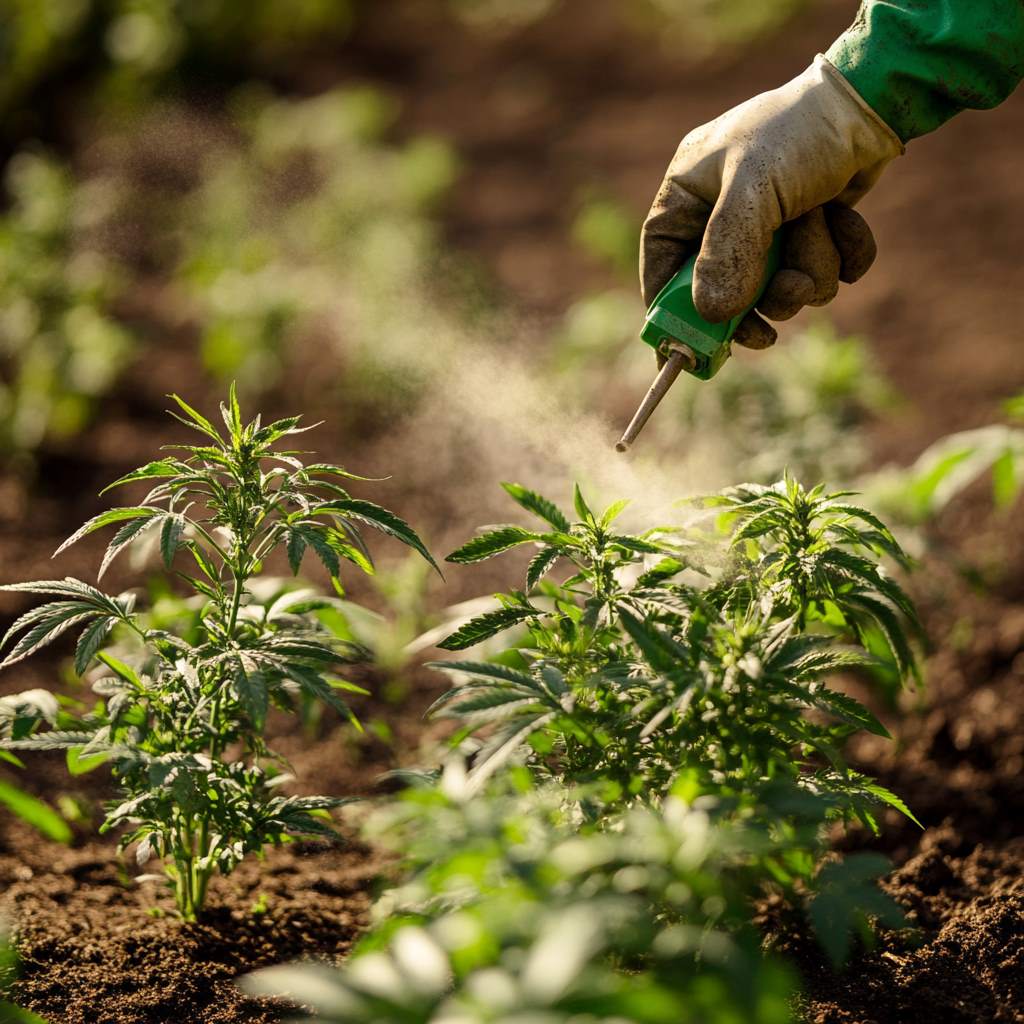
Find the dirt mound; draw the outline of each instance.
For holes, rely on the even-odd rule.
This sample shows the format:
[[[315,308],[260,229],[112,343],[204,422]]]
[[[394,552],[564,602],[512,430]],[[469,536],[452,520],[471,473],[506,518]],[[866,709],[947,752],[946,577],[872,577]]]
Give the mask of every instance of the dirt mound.
[[[885,888],[905,908],[912,932],[885,936],[875,951],[861,958],[838,977],[827,968],[808,969],[805,1020],[812,1024],[906,1024],[911,1021],[926,1021],[938,1024],[979,1024],[983,1022],[1020,1022],[1024,1016],[1024,839],[1003,844],[970,846],[950,823],[923,836],[918,853],[886,881]]]

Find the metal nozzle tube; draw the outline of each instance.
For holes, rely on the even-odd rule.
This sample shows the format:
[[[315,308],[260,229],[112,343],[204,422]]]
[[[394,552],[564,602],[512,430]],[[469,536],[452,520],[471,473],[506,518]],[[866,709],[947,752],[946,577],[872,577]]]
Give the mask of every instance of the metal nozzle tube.
[[[624,453],[629,449],[659,404],[682,371],[694,365],[695,359],[692,351],[680,345],[672,347],[664,364],[622,436],[615,446],[617,452]]]

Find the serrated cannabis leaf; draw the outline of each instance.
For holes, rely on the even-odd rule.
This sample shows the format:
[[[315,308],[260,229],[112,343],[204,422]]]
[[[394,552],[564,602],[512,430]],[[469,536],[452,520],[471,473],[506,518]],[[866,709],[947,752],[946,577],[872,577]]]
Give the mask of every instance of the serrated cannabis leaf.
[[[504,526],[481,534],[447,556],[446,561],[459,564],[468,564],[481,561],[520,545],[541,540],[541,535],[517,526]]]
[[[506,482],[501,485],[506,492],[521,506],[552,526],[558,531],[567,533],[571,527],[567,518],[554,503],[535,492],[528,489],[519,484]]]
[[[519,623],[536,616],[539,611],[531,607],[509,607],[500,609],[475,617],[438,644],[441,649],[455,651],[467,649]]]

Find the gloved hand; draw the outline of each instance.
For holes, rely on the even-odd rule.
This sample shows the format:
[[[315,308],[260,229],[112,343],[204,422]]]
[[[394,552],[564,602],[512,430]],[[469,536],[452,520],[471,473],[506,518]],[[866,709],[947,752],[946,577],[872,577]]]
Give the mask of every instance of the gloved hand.
[[[763,278],[766,255],[775,230],[789,221],[779,268],[756,308],[775,321],[793,316],[803,305],[823,305],[836,296],[839,281],[854,282],[869,268],[877,251],[869,227],[851,207],[871,188],[888,162],[904,151],[903,143],[821,54],[806,71],[778,89],[758,95],[685,136],[678,149],[643,227],[640,266],[643,297],[647,306],[692,252],[699,248],[693,283],[694,302],[701,315],[712,323],[731,319],[752,303]],[[752,310],[738,327],[734,340],[754,349],[774,344],[776,331]]]

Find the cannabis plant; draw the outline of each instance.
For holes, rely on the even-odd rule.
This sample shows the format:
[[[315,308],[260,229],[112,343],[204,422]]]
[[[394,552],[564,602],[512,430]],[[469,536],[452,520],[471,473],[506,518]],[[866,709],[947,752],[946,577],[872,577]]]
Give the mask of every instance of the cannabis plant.
[[[509,524],[486,530],[448,557],[454,563],[476,562],[523,544],[538,547],[527,569],[525,589],[498,596],[501,606],[469,621],[440,645],[461,651],[518,623],[527,627],[529,639],[494,662],[452,661],[438,664],[457,684],[437,701],[433,712],[453,717],[463,726],[456,738],[479,736],[470,779],[478,788],[511,758],[564,783],[612,785],[624,801],[658,802],[685,775],[695,778],[702,791],[743,802],[755,798],[762,787],[785,779],[831,800],[835,814],[877,825],[873,806],[882,802],[908,813],[899,798],[848,767],[841,752],[843,740],[858,729],[889,735],[867,707],[827,683],[836,672],[873,661],[859,641],[869,628],[882,632],[903,672],[912,672],[912,606],[901,589],[877,564],[878,555],[903,556],[884,523],[840,494],[828,495],[785,480],[770,488],[750,486],[731,490],[707,504],[724,510],[730,545],[723,551],[699,533],[661,526],[636,535],[615,530],[622,502],[597,516],[576,489],[574,523],[549,500],[518,485],[505,485],[511,497],[545,524],[538,530]],[[572,575],[557,584],[543,578],[560,562],[572,565]]]
[[[760,954],[747,909],[748,861],[767,845],[763,832],[715,822],[708,814],[671,797],[659,811],[641,807],[587,826],[567,806],[562,787],[498,784],[480,797],[465,786],[456,762],[446,770],[440,786],[412,790],[384,813],[386,831],[406,860],[406,883],[381,901],[379,922],[342,970],[306,965],[271,968],[245,980],[249,992],[285,996],[316,1009],[318,1020],[352,1023],[394,1021],[441,1024],[526,1021],[561,1024],[579,1020],[657,1022],[701,1020],[713,1024],[742,1020],[760,1024],[786,1020],[793,979],[782,964]]]
[[[10,584],[3,589],[52,599],[18,618],[2,641],[10,648],[3,665],[14,664],[75,628],[80,629],[73,663],[102,699],[92,711],[76,716],[62,711],[52,728],[31,712],[0,745],[3,749],[67,749],[76,761],[107,760],[125,798],[109,807],[103,829],[124,828],[122,844],[135,844],[138,863],[163,856],[181,916],[193,921],[202,911],[213,872],[230,872],[244,856],[293,836],[334,836],[327,812],[342,801],[330,798],[285,796],[279,792],[281,760],[267,746],[263,731],[270,706],[293,710],[300,699],[314,699],[347,716],[350,712],[338,693],[352,687],[337,675],[338,666],[362,657],[363,651],[330,635],[311,615],[329,599],[287,593],[263,606],[253,599],[251,585],[274,550],[283,549],[295,574],[308,553],[320,560],[337,589],[343,560],[368,573],[373,566],[359,527],[364,524],[401,541],[432,561],[420,538],[401,518],[371,502],[353,497],[339,482],[353,476],[335,465],[302,462],[299,452],[274,446],[304,430],[296,416],[263,425],[259,417],[245,424],[233,389],[222,410],[223,431],[175,395],[179,420],[201,436],[201,444],[169,446],[175,453],[127,474],[110,487],[146,481],[152,488],[138,504],[110,509],[87,522],[58,551],[103,527],[117,526],[100,566],[100,577],[118,555],[149,536],[156,538],[164,564],[189,563],[175,575],[205,602],[197,635],[192,639],[144,624],[132,594],[108,595],[92,584],[73,578]],[[123,659],[112,652],[116,635],[134,638],[135,656]]]

